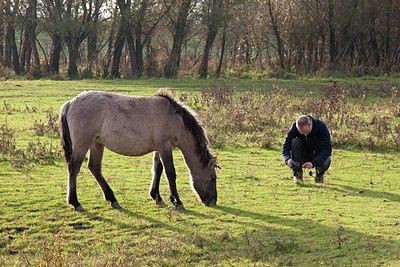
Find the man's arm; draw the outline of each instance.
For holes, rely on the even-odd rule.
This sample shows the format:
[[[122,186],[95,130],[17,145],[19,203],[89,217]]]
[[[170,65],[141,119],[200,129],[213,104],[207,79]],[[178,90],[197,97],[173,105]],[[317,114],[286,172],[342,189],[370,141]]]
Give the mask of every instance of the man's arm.
[[[294,123],[291,128],[289,130],[287,134],[284,142],[282,148],[282,155],[285,162],[285,165],[290,158],[291,160],[291,153],[290,155],[291,148],[291,144],[292,140],[296,137],[296,131],[297,129]]]

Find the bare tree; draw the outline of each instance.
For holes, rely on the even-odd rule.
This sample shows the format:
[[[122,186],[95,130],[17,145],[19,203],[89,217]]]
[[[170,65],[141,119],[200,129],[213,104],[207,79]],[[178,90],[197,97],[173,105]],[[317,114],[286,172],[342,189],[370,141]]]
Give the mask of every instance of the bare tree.
[[[135,46],[133,50],[134,54],[131,54],[131,57],[134,57],[132,68],[134,76],[138,77],[142,76],[144,68],[143,51],[144,47],[148,44],[152,38],[152,36],[158,25],[165,16],[170,10],[174,3],[167,3],[165,2],[163,6],[157,1],[146,0],[142,0],[138,2],[138,7],[133,13],[132,28],[135,42]]]
[[[78,73],[77,64],[79,48],[81,44],[85,39],[88,36],[89,32],[93,31],[98,19],[100,10],[103,0],[89,0],[89,3],[85,0],[81,2],[79,1],[67,0],[64,18],[65,23],[67,24],[65,28],[65,39],[66,45],[68,49],[69,58],[68,75],[72,78],[77,77]]]
[[[50,74],[58,74],[60,69],[60,60],[62,49],[62,40],[64,29],[64,23],[63,18],[64,12],[64,8],[62,0],[43,0],[43,15],[45,19],[47,19],[48,23],[44,23],[43,27],[52,39],[52,45],[50,55]]]
[[[276,11],[274,10],[274,6],[271,0],[267,0],[267,3],[268,13],[270,17],[270,24],[273,30],[275,37],[276,41],[277,51],[279,59],[279,65],[282,70],[285,70],[284,49],[284,48],[278,24]]]
[[[336,42],[336,33],[334,23],[334,9],[333,0],[328,0],[328,17],[329,37],[329,68],[330,70],[335,68],[335,66],[334,65],[337,53]]]
[[[400,12],[400,2],[391,0],[349,0],[345,1],[321,0],[247,0],[79,0],[2,0],[0,4],[0,65],[13,69],[18,74],[27,72],[39,74],[48,69],[52,73],[58,73],[61,67],[68,65],[68,76],[78,77],[78,68],[85,68],[88,75],[100,58],[104,77],[121,77],[121,70],[128,71],[129,77],[141,77],[145,72],[148,76],[159,75],[163,72],[166,77],[177,77],[180,66],[192,70],[199,63],[198,73],[200,77],[208,77],[210,63],[216,63],[215,76],[219,77],[224,67],[236,75],[251,70],[281,75],[290,72],[311,74],[326,70],[333,74],[338,71],[358,75],[400,71]],[[45,42],[40,43],[36,37],[40,32],[41,37],[46,33],[52,40],[50,49]],[[64,53],[63,46],[69,50]],[[51,56],[47,64],[47,55]],[[163,70],[157,66],[165,66]]]
[[[4,1],[0,1],[0,65],[4,65],[4,46],[5,38],[4,34],[5,28],[5,3]]]
[[[186,24],[188,16],[190,11],[191,5],[192,0],[181,0],[179,6],[177,19],[175,25],[175,30],[172,49],[170,55],[169,60],[164,70],[165,77],[169,78],[177,76],[179,61],[182,46],[186,33]]]
[[[36,39],[37,17],[38,12],[37,9],[37,0],[28,0],[28,6],[26,10],[25,29],[25,42],[24,46],[22,50],[29,52],[25,55],[21,50],[21,57],[23,56],[25,60],[21,60],[21,64],[27,63],[28,67],[27,71],[31,70],[30,69],[30,63],[31,55],[33,58],[33,73],[35,77],[41,77],[40,60],[38,50],[36,44]]]
[[[222,33],[220,50],[220,54],[217,67],[215,76],[218,78],[221,76],[221,72],[225,53],[226,42],[227,30],[227,24],[226,19],[225,19]]]
[[[12,67],[16,74],[19,75],[21,74],[21,71],[19,59],[19,55],[16,43],[15,30],[15,26],[19,4],[19,0],[13,1],[7,0],[5,2],[4,9],[6,25],[5,44],[5,63],[4,61],[6,67]]]
[[[219,29],[222,19],[222,8],[223,0],[206,0],[203,4],[203,12],[204,16],[203,20],[207,26],[207,36],[200,67],[199,70],[199,74],[200,78],[206,78],[208,74],[208,67],[209,55],[210,51],[218,32],[218,27]]]

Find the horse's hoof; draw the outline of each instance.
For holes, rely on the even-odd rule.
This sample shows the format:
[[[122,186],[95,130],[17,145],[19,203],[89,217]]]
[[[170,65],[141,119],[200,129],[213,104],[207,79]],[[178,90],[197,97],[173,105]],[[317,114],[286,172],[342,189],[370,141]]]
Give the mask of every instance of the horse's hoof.
[[[111,202],[111,206],[116,209],[122,209],[122,208],[118,202],[117,201],[112,203]]]
[[[77,207],[75,207],[75,211],[84,212],[85,210],[81,205]]]
[[[166,206],[166,205],[164,201],[162,200],[158,200],[160,201],[156,201],[156,205],[161,208],[167,207]]]
[[[185,208],[183,204],[178,204],[180,205],[175,206],[175,209],[179,211],[185,211]]]

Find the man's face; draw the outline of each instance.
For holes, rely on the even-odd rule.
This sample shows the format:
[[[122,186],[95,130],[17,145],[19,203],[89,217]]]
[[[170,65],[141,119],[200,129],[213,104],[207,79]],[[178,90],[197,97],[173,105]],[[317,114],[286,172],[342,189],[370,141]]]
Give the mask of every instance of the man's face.
[[[298,129],[301,135],[302,134],[306,136],[311,132],[312,126],[311,128],[311,123],[307,125],[306,125],[303,127]]]

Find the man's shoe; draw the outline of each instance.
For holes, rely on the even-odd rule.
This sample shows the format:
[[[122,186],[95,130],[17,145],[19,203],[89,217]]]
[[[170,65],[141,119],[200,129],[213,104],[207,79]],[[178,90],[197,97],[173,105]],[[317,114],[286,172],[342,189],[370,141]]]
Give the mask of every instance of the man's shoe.
[[[293,178],[295,183],[298,184],[303,184],[304,180],[303,182],[303,174],[298,172],[297,173],[293,173]]]
[[[315,178],[315,182],[318,183],[324,183],[324,179],[323,174],[318,174],[318,172]]]
[[[302,166],[299,162],[293,162],[292,166],[291,166],[293,173],[294,182],[297,183],[303,183],[303,179]]]

